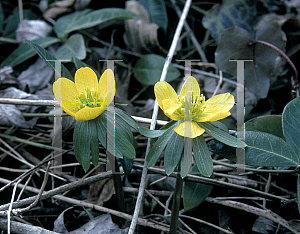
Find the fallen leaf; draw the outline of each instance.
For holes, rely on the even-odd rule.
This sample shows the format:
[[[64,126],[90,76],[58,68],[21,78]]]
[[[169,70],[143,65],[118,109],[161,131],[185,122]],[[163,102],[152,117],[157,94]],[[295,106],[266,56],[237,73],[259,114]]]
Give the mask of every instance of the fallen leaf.
[[[158,40],[158,34],[157,36],[159,26],[156,24],[150,22],[150,18],[148,13],[142,5],[136,1],[126,1],[126,10],[127,10],[135,14],[140,16],[140,19],[132,20],[125,20],[125,29],[124,40],[127,46],[131,48],[135,51],[140,52],[146,51],[150,53],[154,48],[160,47]]]
[[[40,20],[24,20],[20,22],[16,31],[16,35],[17,41],[22,42],[24,42],[24,40],[33,40],[47,37],[52,30],[52,27],[44,21]]]
[[[70,232],[70,234],[127,234],[129,229],[130,228],[121,229],[115,224],[112,222],[111,215],[109,214],[106,214],[99,216],[96,218],[87,223],[80,228]]]
[[[25,91],[26,90],[27,90],[31,93],[33,93],[46,87],[46,86],[49,82],[53,74],[53,72],[42,59],[38,58],[37,61],[26,70],[21,73],[17,78],[20,84],[21,89]]]
[[[38,107],[34,106],[18,105],[4,104],[0,104],[0,125],[9,126],[17,126],[25,128],[32,128],[35,124],[38,118],[32,118],[31,120],[27,121],[26,121],[22,115],[21,111],[24,112],[34,112]],[[29,94],[13,87],[9,87],[9,88],[0,91],[0,98],[21,99],[37,100],[37,96]]]

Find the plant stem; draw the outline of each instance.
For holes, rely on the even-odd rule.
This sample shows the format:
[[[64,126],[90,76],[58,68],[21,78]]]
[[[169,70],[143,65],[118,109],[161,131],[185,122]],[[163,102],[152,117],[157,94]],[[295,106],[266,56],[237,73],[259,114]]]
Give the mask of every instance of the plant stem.
[[[275,50],[276,51],[285,58],[290,65],[294,71],[295,75],[295,81],[294,79],[293,89],[296,89],[298,81],[298,73],[296,68],[292,61],[290,59],[284,52],[274,45],[268,42],[259,40],[254,40],[254,39],[250,41],[249,45],[252,45],[254,43],[265,45]]]
[[[123,212],[124,214],[125,210],[125,206],[124,195],[123,187],[121,179],[121,176],[118,164],[118,161],[116,157],[115,159],[115,173],[113,173],[113,177],[115,192],[117,207],[118,211]]]
[[[178,221],[179,215],[180,204],[182,191],[183,185],[183,179],[181,178],[179,166],[178,167],[178,171],[176,177],[176,181],[175,188],[173,196],[172,212],[171,217],[170,229],[169,233],[172,234],[176,234],[177,232]]]

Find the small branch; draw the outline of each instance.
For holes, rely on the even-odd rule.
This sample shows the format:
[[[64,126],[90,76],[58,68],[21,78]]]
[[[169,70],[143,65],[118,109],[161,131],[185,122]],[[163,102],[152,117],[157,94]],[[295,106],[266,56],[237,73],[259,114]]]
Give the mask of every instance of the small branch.
[[[32,233],[53,234],[59,234],[59,233],[47,230],[43,228],[26,224],[18,222],[12,221],[11,222],[11,232],[19,234],[30,233],[34,234]],[[8,221],[4,219],[0,219],[0,229],[3,230],[8,231],[7,229],[7,225]]]
[[[165,62],[160,79],[160,81],[164,81],[166,77],[168,69],[176,49],[182,29],[189,10],[192,1],[191,0],[187,0],[184,7],[183,11],[177,26],[169,52],[166,58]],[[135,208],[132,221],[129,230],[128,234],[133,234],[135,229],[143,197],[145,186],[146,177],[148,169],[147,168],[147,161],[145,160],[144,164],[143,169],[139,191]],[[157,101],[155,101],[150,128],[152,130],[156,129],[155,128],[158,112],[159,107]],[[147,156],[150,150],[150,139],[149,137],[147,144],[145,155]]]
[[[73,204],[90,208],[106,213],[108,213],[127,220],[132,220],[132,215],[131,215],[121,212],[114,210],[101,206],[96,205],[86,202],[78,200],[61,195],[57,195],[61,191],[57,191],[53,197],[54,198],[58,200]],[[141,225],[150,227],[159,230],[166,232],[168,231],[169,227],[169,225],[160,225],[156,223],[149,221],[145,219],[138,218],[137,222]],[[34,188],[27,185],[26,190],[36,193],[39,193],[39,189]],[[100,175],[107,174],[107,171],[106,173],[102,173],[99,175],[93,176],[94,179],[98,177],[98,180],[104,177],[100,177]],[[0,177],[0,181],[4,183],[8,182],[8,180],[2,179]],[[91,182],[89,177],[85,182],[86,182],[88,179],[89,183],[97,182],[93,180]],[[12,231],[14,231],[13,227],[14,229],[15,222],[12,222]],[[19,184],[18,187],[22,188],[25,185]],[[27,233],[29,232],[24,232],[21,231],[16,233]],[[2,226],[1,222],[1,218],[0,220],[0,230]],[[41,198],[42,199],[44,199],[45,192]],[[19,209],[17,209],[13,212],[17,213]],[[111,172],[109,172],[110,174],[108,175],[112,176]],[[73,187],[68,189],[71,189],[76,188],[72,186]],[[4,212],[0,212],[0,216],[2,213],[6,213]],[[82,184],[77,186],[77,187],[82,185],[86,184]],[[53,234],[51,231],[49,234]],[[27,202],[26,204],[31,204]],[[36,232],[31,232],[34,233],[38,233]],[[2,229],[6,229],[6,226],[5,228]]]
[[[294,233],[299,233],[299,231],[295,229],[284,219],[275,213],[270,210],[265,210],[261,209],[242,203],[234,201],[223,201],[217,200],[213,198],[206,198],[206,201],[209,202],[217,204],[220,204],[225,206],[230,207],[248,212],[254,214],[258,216],[261,216],[266,218],[283,226]]]
[[[196,69],[191,69],[191,70],[193,74],[197,74],[201,75],[201,76],[197,76],[197,79],[199,77],[200,80],[205,80],[207,78],[211,78],[220,79],[220,76],[216,74],[211,73],[204,71]],[[229,78],[222,77],[223,81],[228,83],[229,84],[233,87],[237,87],[238,86],[242,88],[245,88],[241,84],[236,82],[236,81],[228,79]],[[172,64],[176,67],[183,70],[185,69],[185,66],[177,64]],[[245,89],[246,90],[247,90],[246,86]],[[194,76],[196,77],[195,75]]]
[[[221,70],[219,71],[220,77],[220,78],[218,82],[217,86],[212,96],[212,97],[215,96],[219,89],[222,83],[223,78],[223,74]]]
[[[46,199],[58,194],[60,194],[66,191],[76,188],[80,186],[86,185],[100,180],[103,179],[112,177],[112,175],[111,171],[107,171],[109,172],[104,172],[100,174],[93,176],[90,177],[83,180],[76,181],[68,184],[63,185],[49,191],[44,192],[41,197],[40,200]],[[19,208],[30,204],[36,200],[37,196],[33,196],[13,203],[13,208]],[[8,209],[9,208],[9,204],[5,204],[0,206],[0,211],[4,211]],[[6,184],[11,183],[11,181],[1,178],[0,179],[0,183],[2,183]],[[19,186],[22,187],[24,186]]]
[[[226,230],[218,226],[211,223],[207,222],[203,220],[201,220],[197,218],[185,215],[179,215],[179,217],[190,219],[195,221],[209,226],[219,230],[220,231],[228,234],[232,234],[233,232]]]
[[[53,158],[49,158],[51,159],[48,159],[39,163],[39,164],[28,170],[22,174],[12,181],[10,181],[7,183],[4,184],[6,185],[0,188],[0,193],[7,188],[20,179],[25,177],[29,174],[38,169],[38,167],[39,167],[48,162],[53,160]],[[58,178],[60,178],[59,176]],[[65,179],[64,181],[66,181]]]
[[[247,187],[226,182],[204,177],[200,177],[195,175],[191,175],[189,174],[183,179],[185,180],[215,186],[219,186],[238,191],[240,191],[253,194],[253,195],[277,201],[281,202],[283,200],[289,200],[289,199],[260,191]],[[148,170],[152,172],[157,173],[162,175],[166,175],[165,171],[166,170],[157,168],[151,167]],[[141,169],[143,167],[139,165],[135,165],[132,167]],[[176,177],[176,176],[173,172],[170,176],[172,177]]]
[[[20,200],[23,193],[26,187],[30,181],[33,175],[33,173],[31,173],[24,185],[24,186],[21,190],[16,201],[19,201]]]
[[[4,98],[0,98],[0,103],[5,104],[23,105],[29,105],[46,106],[50,106],[59,105],[58,101],[46,100],[34,100],[18,99]]]
[[[48,164],[45,174],[42,186],[37,197],[36,198],[36,199],[32,204],[25,208],[18,211],[21,213],[28,211],[37,204],[41,197],[47,183],[49,174],[48,174],[51,163],[52,162],[48,162]]]
[[[23,4],[22,0],[18,0],[19,15],[19,19],[21,23],[23,20]]]
[[[13,205],[14,197],[15,199],[16,190],[18,186],[18,185],[22,180],[21,178],[15,185],[13,189],[13,191],[10,204],[9,203],[9,208],[7,212],[7,230],[8,234],[10,234],[11,220],[11,214]]]
[[[290,65],[294,71],[295,75],[294,86],[293,84],[293,89],[296,89],[298,82],[298,73],[296,68],[292,61],[290,59],[284,52],[274,45],[268,42],[259,40],[251,40],[249,44],[250,45],[254,44],[252,43],[262,44],[267,46],[273,49],[279,53],[279,54],[285,58]]]
[[[272,170],[264,169],[248,168],[241,167],[234,165],[236,164],[231,164],[222,162],[215,160],[213,160],[213,163],[216,164],[225,166],[230,168],[234,168],[235,169],[240,168],[246,171],[249,171],[261,173],[278,173],[293,174],[297,173],[296,170]]]
[[[168,207],[164,205],[161,201],[154,196],[147,190],[145,188],[145,193],[146,193],[160,205],[165,209],[165,211],[169,212],[169,213],[173,212],[169,209],[168,208]],[[186,227],[191,233],[196,234],[191,228],[180,219],[178,219],[181,224],[182,222],[182,225]],[[167,221],[170,222],[170,220]]]
[[[16,40],[8,38],[0,37],[0,41],[2,42],[6,42],[11,43],[20,44],[20,42]]]
[[[193,32],[187,22],[185,20],[184,25],[185,29],[188,33],[190,35],[191,39],[199,54],[202,61],[203,62],[208,62],[208,61],[204,52],[201,47],[200,43],[197,40]],[[174,7],[178,17],[180,17],[182,13],[177,5],[175,0],[171,0],[171,2],[173,6]]]

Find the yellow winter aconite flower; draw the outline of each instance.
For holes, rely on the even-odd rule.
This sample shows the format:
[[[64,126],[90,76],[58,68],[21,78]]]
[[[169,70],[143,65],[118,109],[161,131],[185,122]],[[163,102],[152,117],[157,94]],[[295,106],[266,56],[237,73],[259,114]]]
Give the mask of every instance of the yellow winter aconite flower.
[[[177,121],[185,119],[185,104],[186,100],[185,87],[188,80],[191,85],[191,93],[190,97],[191,107],[191,119],[192,121],[189,126],[191,126],[191,134],[187,137],[194,138],[203,134],[206,131],[195,122],[201,122],[216,121],[225,118],[231,114],[229,111],[235,103],[234,98],[230,93],[226,93],[217,95],[207,100],[206,100],[202,93],[200,96],[200,90],[199,85],[197,81],[194,77],[190,76],[186,80],[184,85],[181,90],[180,95],[177,95],[175,91],[170,84],[164,81],[158,82],[155,85],[154,90],[157,101],[160,107],[163,111],[166,116],[173,120]],[[187,136],[185,132],[187,124],[185,120],[174,129],[176,133],[182,136]]]
[[[66,78],[61,78],[54,82],[53,87],[53,91],[56,99],[60,104],[62,109],[67,113],[72,116],[74,116],[77,121],[84,121],[94,119],[104,112],[107,106],[113,101],[115,94],[115,81],[113,72],[109,69],[105,70],[98,82],[97,76],[93,70],[87,67],[84,67],[77,70],[75,74],[75,83],[70,80]]]

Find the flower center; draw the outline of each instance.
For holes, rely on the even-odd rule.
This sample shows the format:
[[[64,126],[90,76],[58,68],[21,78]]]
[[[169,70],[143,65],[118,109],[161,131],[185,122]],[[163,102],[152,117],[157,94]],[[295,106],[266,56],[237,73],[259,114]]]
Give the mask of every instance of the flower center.
[[[205,105],[205,98],[202,93],[200,96],[197,96],[191,95],[191,115],[192,119],[199,116],[204,110],[206,106]],[[185,106],[186,96],[182,96],[179,100],[181,103],[182,104],[181,109],[182,112],[185,113]]]
[[[85,107],[86,106],[92,108],[99,106],[102,104],[99,99],[99,95],[93,88],[91,89],[88,87],[86,87],[84,92],[83,92],[79,94],[76,102],[79,104],[80,104],[81,108]]]

